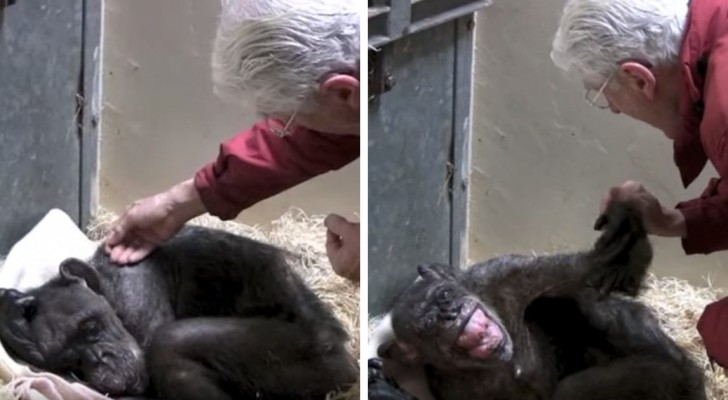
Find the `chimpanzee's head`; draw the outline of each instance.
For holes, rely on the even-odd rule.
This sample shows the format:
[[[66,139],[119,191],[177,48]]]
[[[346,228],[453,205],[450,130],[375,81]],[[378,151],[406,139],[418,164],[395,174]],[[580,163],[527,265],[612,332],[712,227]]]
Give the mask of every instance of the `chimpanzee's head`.
[[[459,272],[454,267],[440,264],[420,265],[418,269],[420,277],[402,296],[391,311],[392,325],[396,338],[394,342],[383,345],[380,349],[380,355],[386,358],[392,358],[405,363],[423,363],[448,368],[476,368],[485,366],[495,361],[509,361],[512,355],[512,341],[499,318],[490,307],[464,288],[458,281]]]
[[[12,289],[0,290],[0,339],[5,346],[20,359],[39,369],[62,375],[73,374],[93,388],[108,395],[139,395],[143,393],[148,382],[143,353],[135,340],[124,327],[114,311],[101,293],[100,280],[97,271],[80,260],[68,259],[61,264],[59,277],[38,288],[25,293]]]

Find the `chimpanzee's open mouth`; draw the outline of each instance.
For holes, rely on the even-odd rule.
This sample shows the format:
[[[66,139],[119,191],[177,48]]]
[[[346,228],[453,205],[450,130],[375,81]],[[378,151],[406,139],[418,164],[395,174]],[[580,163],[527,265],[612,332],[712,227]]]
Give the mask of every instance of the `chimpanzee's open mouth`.
[[[504,340],[503,333],[499,327],[480,306],[476,306],[466,321],[456,341],[456,346],[462,349],[471,357],[477,359],[487,359],[501,348]]]

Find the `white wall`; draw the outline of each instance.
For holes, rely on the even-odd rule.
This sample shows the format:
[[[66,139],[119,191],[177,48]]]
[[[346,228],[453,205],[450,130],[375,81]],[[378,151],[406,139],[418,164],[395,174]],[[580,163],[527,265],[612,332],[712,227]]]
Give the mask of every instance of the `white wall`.
[[[601,197],[610,186],[632,179],[641,180],[664,204],[672,206],[677,202],[700,194],[713,171],[710,167],[687,191],[682,188],[678,171],[672,161],[672,143],[657,130],[624,116],[590,107],[585,101],[581,83],[567,80],[549,59],[551,42],[564,0],[498,0],[477,19],[477,45],[474,108],[472,192],[471,196],[469,256],[471,260],[479,260],[498,253],[565,250],[587,248],[598,235],[591,228],[598,214]],[[703,276],[711,276],[715,284],[728,288],[728,253],[719,253],[709,256],[685,256],[677,239],[656,239],[654,270],[659,273],[687,278],[698,284],[704,283]]]
[[[105,0],[103,49],[103,75],[104,97],[102,114],[100,192],[101,205],[119,212],[134,200],[154,194],[190,177],[203,165],[216,157],[220,142],[234,135],[254,122],[252,111],[240,109],[233,105],[223,103],[212,94],[209,60],[220,1],[178,0]],[[300,208],[310,214],[337,212],[352,218],[359,208],[359,162],[338,171],[324,175],[259,204],[242,213],[238,219],[250,224],[265,224],[281,215],[291,206]]]

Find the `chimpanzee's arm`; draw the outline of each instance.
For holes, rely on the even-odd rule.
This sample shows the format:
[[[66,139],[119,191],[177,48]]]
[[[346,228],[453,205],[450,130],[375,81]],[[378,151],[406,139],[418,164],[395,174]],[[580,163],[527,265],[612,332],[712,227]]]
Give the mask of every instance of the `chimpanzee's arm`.
[[[588,286],[593,287],[604,293],[619,291],[635,297],[638,292],[652,258],[652,248],[638,216],[634,211],[622,205],[614,204],[597,222],[595,229],[605,229],[590,252],[566,253],[544,256],[507,255],[492,259],[484,263],[473,266],[463,281],[473,290],[486,295],[496,293],[512,302],[518,300],[524,307],[534,299],[541,296],[567,296]]]

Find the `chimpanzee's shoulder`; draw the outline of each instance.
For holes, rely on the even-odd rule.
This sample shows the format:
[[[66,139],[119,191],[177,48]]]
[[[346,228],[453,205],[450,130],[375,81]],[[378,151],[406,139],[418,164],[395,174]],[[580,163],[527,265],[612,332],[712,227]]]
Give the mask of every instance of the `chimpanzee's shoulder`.
[[[223,230],[218,228],[214,228],[191,224],[186,224],[175,236],[170,242],[194,242],[200,244],[208,245],[212,246],[229,245],[238,247],[242,246],[246,247],[253,246],[257,248],[263,248],[278,249],[278,247],[270,243],[241,234]]]

